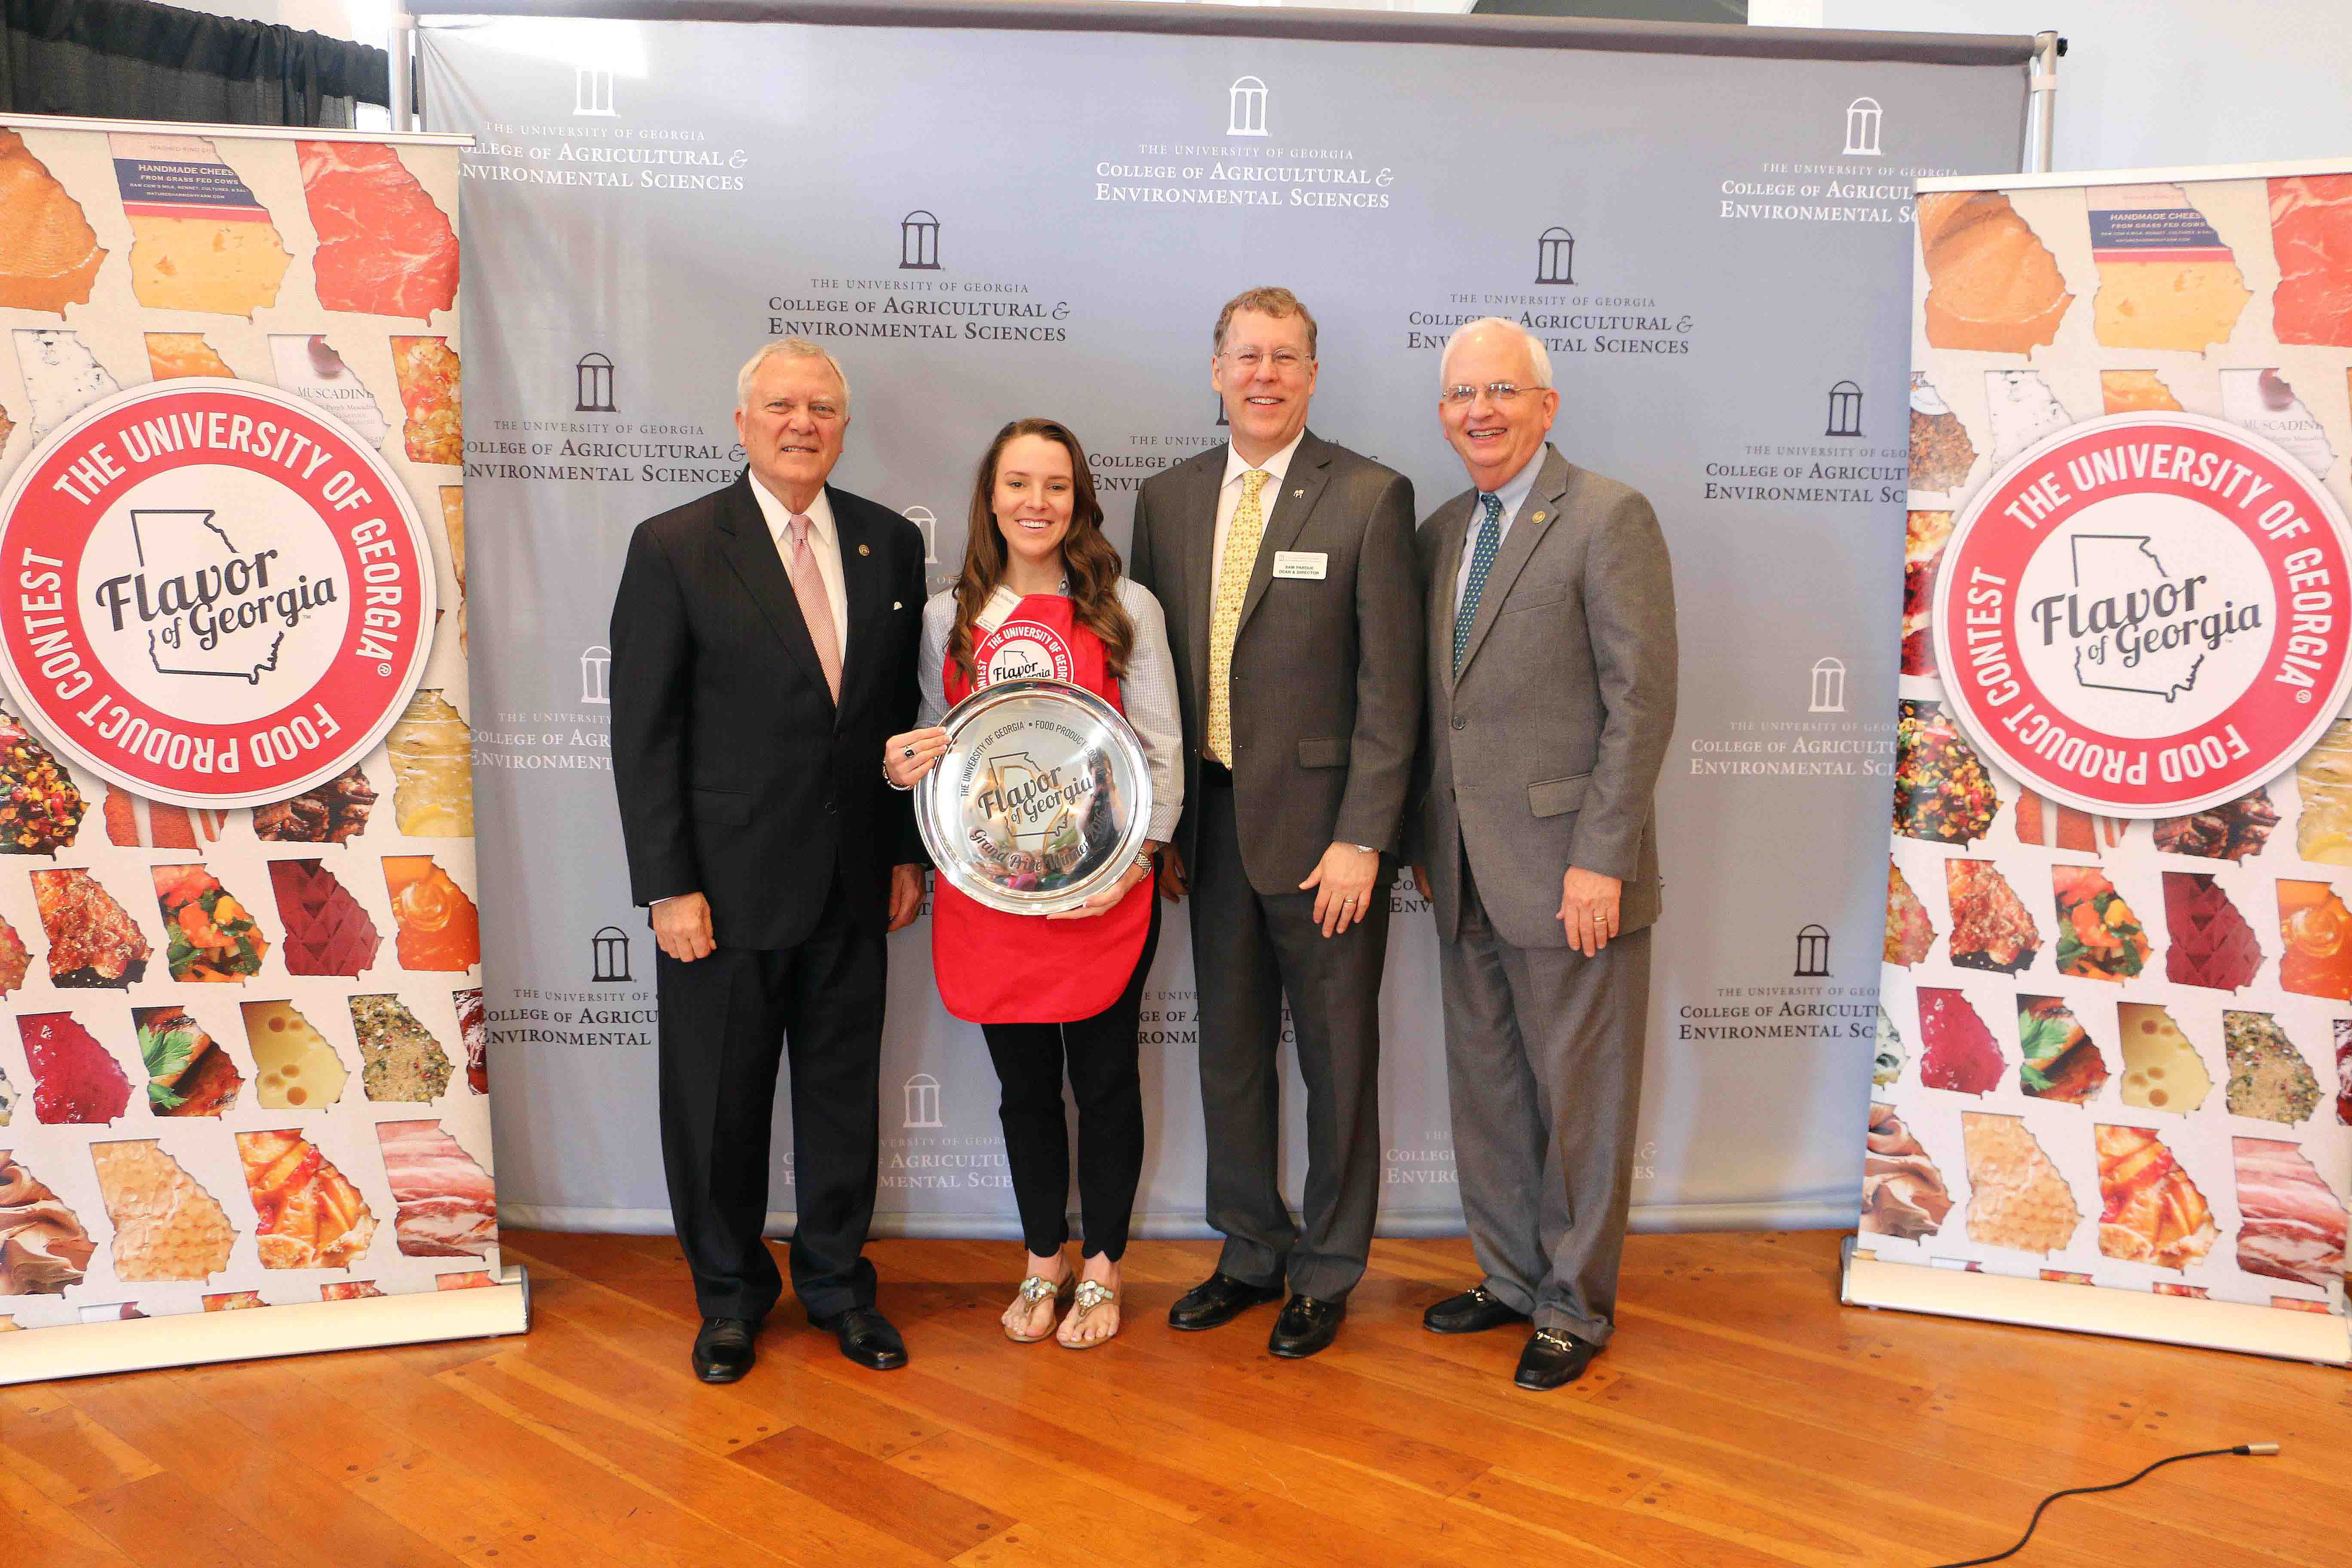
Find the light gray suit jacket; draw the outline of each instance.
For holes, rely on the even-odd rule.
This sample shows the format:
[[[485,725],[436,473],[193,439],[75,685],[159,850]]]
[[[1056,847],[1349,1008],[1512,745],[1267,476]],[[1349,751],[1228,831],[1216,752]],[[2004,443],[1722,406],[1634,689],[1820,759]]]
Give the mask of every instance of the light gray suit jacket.
[[[1411,482],[1395,471],[1307,431],[1267,516],[1237,630],[1232,669],[1234,802],[1244,871],[1259,895],[1294,894],[1333,841],[1396,849],[1410,783],[1422,704],[1423,629]],[[1139,489],[1128,574],[1160,598],[1177,672],[1185,744],[1185,809],[1174,840],[1188,867],[1196,863],[1200,749],[1204,742],[1215,519],[1227,448],[1220,445],[1152,477]],[[1287,551],[1324,556],[1321,578],[1273,578],[1275,554]]]
[[[1429,873],[1441,938],[1455,941],[1460,931],[1462,857],[1465,852],[1490,922],[1505,942],[1530,949],[1568,945],[1558,912],[1563,874],[1571,865],[1622,879],[1621,931],[1654,922],[1660,908],[1654,795],[1673,728],[1677,695],[1677,638],[1669,557],[1651,504],[1630,487],[1572,465],[1547,444],[1537,482],[1510,525],[1486,579],[1458,677],[1453,669],[1455,578],[1478,493],[1470,489],[1442,505],[1421,528],[1418,541],[1426,591],[1428,721],[1416,773],[1419,805],[1406,852]]]

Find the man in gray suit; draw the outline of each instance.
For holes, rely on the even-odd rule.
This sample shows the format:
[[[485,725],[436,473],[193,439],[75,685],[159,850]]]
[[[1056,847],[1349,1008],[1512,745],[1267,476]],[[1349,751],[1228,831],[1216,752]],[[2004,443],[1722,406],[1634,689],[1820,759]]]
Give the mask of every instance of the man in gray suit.
[[[1396,849],[1421,716],[1423,637],[1409,482],[1399,473],[1310,434],[1305,426],[1318,374],[1316,322],[1288,289],[1255,288],[1226,304],[1214,328],[1212,374],[1226,412],[1232,440],[1150,478],[1138,491],[1129,574],[1160,599],[1179,679],[1187,765],[1184,811],[1163,863],[1162,889],[1173,900],[1191,890],[1207,1163],[1207,1219],[1227,1237],[1215,1273],[1171,1309],[1172,1327],[1207,1330],[1290,1291],[1268,1342],[1277,1356],[1310,1356],[1331,1342],[1366,1260],[1379,1194],[1378,1010],[1390,908],[1383,858]],[[1308,1163],[1302,1215],[1295,1221],[1279,1187],[1279,1039],[1286,992],[1307,1096]]]
[[[1491,317],[1456,331],[1441,363],[1440,419],[1474,486],[1435,510],[1418,535],[1427,598],[1428,718],[1415,783],[1423,789],[1407,845],[1415,879],[1437,913],[1453,1133],[1465,1217],[1485,1280],[1423,1314],[1430,1331],[1467,1333],[1534,1318],[1514,1381],[1534,1390],[1574,1381],[1612,1334],[1646,1029],[1651,931],[1661,904],[1653,798],[1676,710],[1677,644],[1669,559],[1651,505],[1638,491],[1570,463],[1546,441],[1559,402],[1541,342],[1516,323]]]

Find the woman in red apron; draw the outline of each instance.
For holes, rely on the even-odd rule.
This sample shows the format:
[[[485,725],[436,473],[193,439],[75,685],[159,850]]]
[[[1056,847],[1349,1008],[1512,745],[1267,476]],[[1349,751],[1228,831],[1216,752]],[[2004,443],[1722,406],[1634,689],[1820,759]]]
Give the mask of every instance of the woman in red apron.
[[[1051,916],[1018,915],[984,907],[935,879],[931,913],[934,970],[945,1006],[957,1016],[980,1023],[1001,1082],[1005,1149],[1029,1257],[1026,1276],[1002,1320],[1008,1338],[1087,1349],[1118,1332],[1119,1269],[1142,1163],[1144,1127],[1138,1051],[1139,1007],[1160,931],[1151,857],[1172,831],[1181,807],[1181,723],[1163,617],[1151,594],[1122,576],[1119,554],[1104,535],[1089,468],[1076,437],[1056,422],[1024,418],[1004,426],[979,467],[960,582],[926,604],[921,662],[923,727],[889,739],[884,766],[892,784],[908,789],[935,766],[947,743],[938,721],[960,700],[998,679],[1049,669],[1118,707],[1144,743],[1154,804],[1144,850],[1115,884],[1076,909]],[[1078,1180],[1083,1236],[1073,1308],[1055,1329],[1056,1304],[1074,1275],[1066,1257],[1069,1135],[1062,1109],[1065,1070],[1078,1110]]]

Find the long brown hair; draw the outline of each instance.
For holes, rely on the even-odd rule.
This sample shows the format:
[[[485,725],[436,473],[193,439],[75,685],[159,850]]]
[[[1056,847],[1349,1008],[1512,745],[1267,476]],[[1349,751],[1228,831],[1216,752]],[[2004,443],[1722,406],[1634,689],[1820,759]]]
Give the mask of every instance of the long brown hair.
[[[1103,645],[1108,674],[1114,679],[1123,677],[1134,640],[1134,624],[1118,599],[1116,585],[1123,568],[1122,558],[1102,531],[1103,516],[1086,455],[1076,437],[1065,425],[1041,417],[1012,420],[999,431],[978,467],[969,517],[966,552],[954,593],[958,610],[948,645],[950,658],[968,681],[974,679],[974,621],[1005,575],[1008,550],[993,512],[993,490],[1000,457],[1011,441],[1024,436],[1043,437],[1066,447],[1073,462],[1072,516],[1061,546],[1076,619],[1092,630]]]

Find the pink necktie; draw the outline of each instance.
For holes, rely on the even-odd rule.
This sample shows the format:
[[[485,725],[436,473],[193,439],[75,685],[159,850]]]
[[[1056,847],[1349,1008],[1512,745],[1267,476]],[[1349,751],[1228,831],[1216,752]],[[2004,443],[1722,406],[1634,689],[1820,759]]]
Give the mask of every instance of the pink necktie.
[[[794,514],[788,521],[790,542],[788,574],[832,696],[838,703],[841,682],[841,654],[826,586],[806,539],[812,521],[805,515]]]

